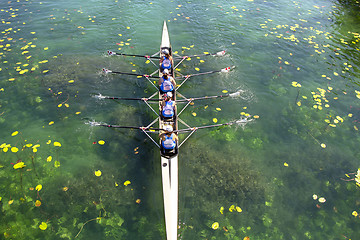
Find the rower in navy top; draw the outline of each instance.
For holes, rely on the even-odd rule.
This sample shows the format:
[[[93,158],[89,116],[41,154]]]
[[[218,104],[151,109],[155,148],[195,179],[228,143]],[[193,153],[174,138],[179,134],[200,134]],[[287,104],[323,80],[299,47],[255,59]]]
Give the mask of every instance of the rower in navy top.
[[[161,117],[164,119],[173,119],[175,115],[176,110],[176,106],[175,101],[172,101],[172,94],[173,93],[169,92],[165,94],[164,95],[164,99],[161,104]]]
[[[158,83],[160,90],[161,93],[174,92],[176,84],[175,79],[174,81],[173,77],[169,76],[169,70],[167,69],[166,68],[163,72],[163,76],[161,77],[160,78]]]
[[[171,55],[170,54],[168,49],[163,49],[162,52],[164,55],[161,57],[160,62],[160,67],[163,71],[164,70],[166,69],[171,70],[173,63],[173,59]]]

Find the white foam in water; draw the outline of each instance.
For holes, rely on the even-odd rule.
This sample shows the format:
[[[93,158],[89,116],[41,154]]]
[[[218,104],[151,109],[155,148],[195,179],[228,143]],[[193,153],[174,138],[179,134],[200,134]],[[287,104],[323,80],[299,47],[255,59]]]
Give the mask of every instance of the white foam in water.
[[[105,99],[106,97],[107,96],[103,96],[103,95],[99,93],[98,95],[94,95],[95,98],[100,99]]]
[[[101,125],[101,123],[94,121],[89,121],[84,124],[87,124],[91,126],[97,126]]]
[[[244,93],[244,90],[237,90],[239,91],[229,94],[229,96],[234,98],[239,97],[241,97],[241,94]]]

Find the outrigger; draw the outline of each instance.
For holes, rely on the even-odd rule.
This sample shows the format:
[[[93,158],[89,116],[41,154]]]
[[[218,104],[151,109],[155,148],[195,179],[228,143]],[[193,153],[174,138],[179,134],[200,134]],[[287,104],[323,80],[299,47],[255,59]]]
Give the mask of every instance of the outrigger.
[[[193,98],[187,98],[177,91],[190,77],[221,72],[228,72],[235,67],[229,67],[218,70],[187,75],[183,75],[176,71],[176,68],[185,60],[191,57],[198,56],[221,56],[225,55],[225,50],[214,54],[207,53],[199,55],[185,56],[174,56],[172,50],[167,26],[164,20],[162,32],[162,38],[160,47],[160,51],[152,55],[137,55],[117,53],[108,50],[108,55],[143,57],[157,67],[156,71],[149,75],[114,71],[103,68],[104,74],[123,74],[144,77],[155,87],[157,91],[149,97],[145,98],[112,97],[108,96],[98,95],[96,97],[100,99],[135,100],[142,101],[150,107],[150,108],[157,116],[154,121],[144,127],[114,125],[91,122],[92,125],[116,128],[138,129],[145,133],[160,150],[163,194],[165,222],[167,240],[176,240],[178,237],[177,228],[178,230],[178,161],[179,149],[189,138],[194,133],[198,130],[208,128],[237,124],[245,124],[252,119],[244,118],[226,123],[196,127],[192,127],[185,122],[180,117],[181,113],[195,100],[199,100],[239,96],[242,92],[241,91],[217,96],[209,96]],[[174,87],[171,95],[171,101],[178,103],[187,103],[180,111],[174,110],[174,116],[170,118],[165,118],[162,113],[162,103],[164,100],[164,92],[156,85],[151,80],[151,78],[163,78],[163,68],[161,64],[157,64],[153,61],[164,59],[164,52],[173,57],[174,61],[178,61],[174,67],[174,62],[172,62],[169,70],[169,76],[182,82]],[[154,133],[158,133],[162,136],[168,134],[175,134],[175,146],[171,149],[164,148],[164,141],[160,136],[159,143],[152,138],[149,133]],[[188,134],[180,144],[178,140],[178,135],[182,133]],[[158,102],[159,110],[158,112],[149,104]],[[187,127],[183,129],[178,128],[178,122]],[[181,76],[176,78],[175,73]],[[158,121],[158,127],[154,126]],[[154,75],[158,73],[158,77]],[[177,100],[177,96],[181,98]]]

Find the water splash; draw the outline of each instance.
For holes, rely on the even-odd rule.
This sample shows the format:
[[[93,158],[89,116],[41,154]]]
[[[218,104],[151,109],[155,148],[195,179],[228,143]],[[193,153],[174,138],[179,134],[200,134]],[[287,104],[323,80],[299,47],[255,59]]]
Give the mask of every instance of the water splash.
[[[241,97],[242,99],[241,93],[242,95],[245,91],[240,89],[240,90],[237,91],[233,93],[229,94],[230,97],[235,98]]]
[[[240,119],[236,120],[235,119],[232,123],[232,125],[235,125],[236,130],[238,127],[242,127],[240,128],[244,129],[246,125],[250,122],[254,121],[254,118],[251,118],[251,116],[247,117],[241,117]]]
[[[109,96],[105,96],[99,93],[99,94],[93,96],[94,98],[99,99],[104,99],[108,97]]]
[[[92,121],[88,121],[84,123],[93,127],[94,126],[99,126],[104,124],[104,123],[93,121],[95,120],[90,120]]]

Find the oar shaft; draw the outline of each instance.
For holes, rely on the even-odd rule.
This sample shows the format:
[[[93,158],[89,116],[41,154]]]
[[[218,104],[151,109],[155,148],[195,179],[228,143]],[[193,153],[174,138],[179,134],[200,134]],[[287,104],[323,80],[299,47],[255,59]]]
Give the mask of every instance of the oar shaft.
[[[99,124],[95,126],[100,126],[112,128],[117,128],[130,129],[147,130],[152,130],[159,131],[164,129],[158,128],[148,128],[144,127],[130,126],[123,126],[117,125],[103,124]]]
[[[218,55],[216,56],[221,56],[225,55],[225,51],[219,51],[221,52],[213,53],[207,53],[195,55],[186,56],[180,57],[182,56],[178,57],[173,58],[175,59],[179,59],[188,58],[194,57],[207,56],[213,56]]]
[[[222,70],[214,70],[216,71],[212,71],[200,73],[190,74],[190,76],[197,76],[209,74],[220,72]]]
[[[149,78],[154,78],[158,79],[159,77],[142,74],[130,73],[125,72],[111,71],[108,70],[109,73],[120,74],[124,75],[139,76]]]
[[[131,54],[117,53],[115,54],[117,55],[128,56],[139,57],[143,57],[147,59],[153,58],[154,59],[160,59],[160,57],[157,57],[153,56],[153,57],[149,55],[143,55]]]
[[[140,57],[143,57],[147,59],[153,58],[154,59],[160,59],[160,57],[156,56],[145,55],[133,54],[118,53],[110,51],[106,51],[108,52],[108,55],[112,55],[125,56]]]
[[[186,102],[196,100],[204,100],[209,99],[222,98],[230,96],[230,94],[226,94],[224,95],[212,96],[208,96],[193,98],[186,99],[176,100],[176,102]]]
[[[101,97],[104,99],[120,100],[130,100],[145,101],[161,101],[164,99],[155,99],[139,98],[134,98],[118,97]]]
[[[207,128],[218,127],[226,125],[230,125],[234,124],[230,122],[230,123],[219,124],[211,125],[196,127],[193,128],[181,129],[173,132],[184,132],[191,131],[199,129],[203,129]]]

